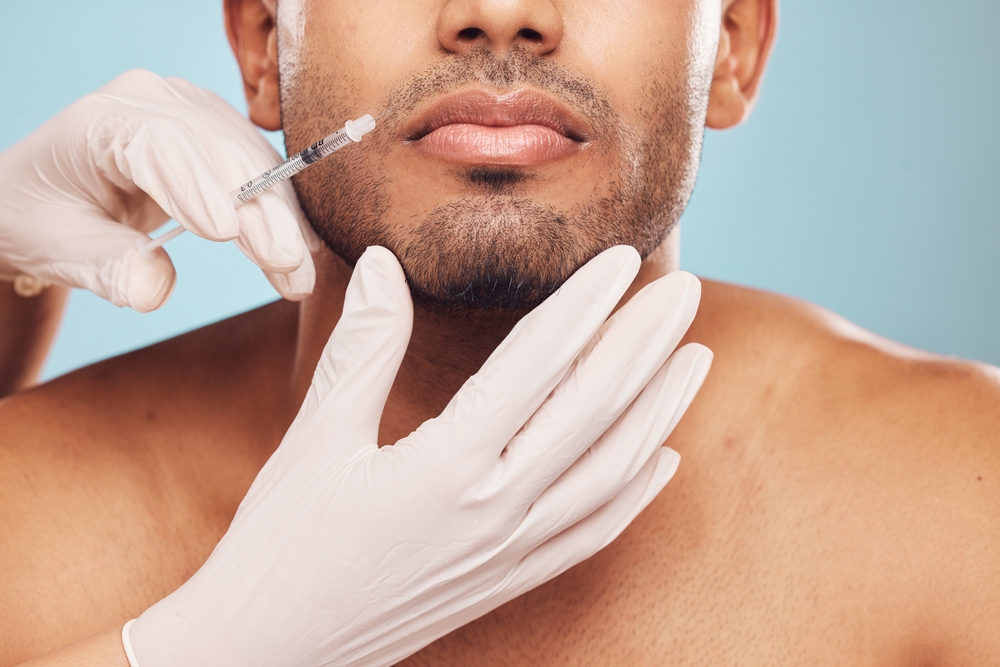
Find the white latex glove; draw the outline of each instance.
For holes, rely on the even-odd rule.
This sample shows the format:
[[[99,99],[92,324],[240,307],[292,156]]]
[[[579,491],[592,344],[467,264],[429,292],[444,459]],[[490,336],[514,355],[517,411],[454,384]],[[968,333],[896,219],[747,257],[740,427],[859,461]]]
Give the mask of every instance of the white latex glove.
[[[287,299],[300,299],[312,292],[315,274],[309,247],[317,243],[300,210],[291,183],[283,183],[236,210],[226,193],[282,159],[250,122],[215,94],[180,79],[164,79],[143,70],[132,70],[74,103],[0,156],[0,277],[31,276],[47,283],[85,288],[118,305],[146,312],[161,306],[171,293],[176,275],[167,254],[159,250],[153,262],[141,258],[135,240],[160,226],[171,217],[198,236],[217,241],[235,240],[237,246],[264,271],[273,286]]]
[[[711,363],[711,353],[701,345],[687,345],[668,358],[696,314],[701,285],[691,274],[674,273],[647,286],[604,323],[638,271],[639,257],[633,248],[616,246],[585,265],[558,292],[520,322],[474,377],[457,393],[442,414],[391,446],[376,446],[381,413],[409,339],[413,309],[403,274],[391,252],[371,247],[359,261],[348,289],[342,316],[322,356],[304,404],[284,440],[256,478],[226,534],[206,562],[185,585],[124,627],[123,639],[135,652],[129,659],[139,667],[316,667],[322,665],[387,666],[584,560],[612,541],[670,480],[680,457],[662,444],[699,389]]]

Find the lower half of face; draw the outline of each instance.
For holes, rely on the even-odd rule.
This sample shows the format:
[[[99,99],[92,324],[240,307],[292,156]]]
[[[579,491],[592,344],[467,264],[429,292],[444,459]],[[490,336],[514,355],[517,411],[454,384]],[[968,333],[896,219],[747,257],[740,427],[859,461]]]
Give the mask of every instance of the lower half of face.
[[[298,150],[362,113],[382,114],[376,129],[357,146],[351,146],[296,176],[295,187],[306,215],[328,247],[352,265],[370,244],[386,246],[400,259],[416,302],[446,308],[527,310],[541,302],[586,261],[613,245],[632,244],[644,257],[659,245],[680,217],[693,188],[700,152],[707,84],[690,61],[656,67],[624,92],[594,70],[587,74],[558,61],[514,46],[501,56],[484,46],[427,60],[378,91],[319,58],[298,57],[293,76],[282,75],[282,119],[289,150]]]

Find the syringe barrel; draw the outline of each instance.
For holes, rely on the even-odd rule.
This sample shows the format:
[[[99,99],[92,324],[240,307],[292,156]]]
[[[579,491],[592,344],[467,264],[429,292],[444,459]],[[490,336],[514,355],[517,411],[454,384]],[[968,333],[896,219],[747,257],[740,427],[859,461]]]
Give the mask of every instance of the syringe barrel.
[[[310,165],[330,155],[349,143],[360,141],[364,134],[374,128],[374,119],[368,114],[353,121],[347,121],[344,127],[296,154],[275,167],[261,174],[230,193],[234,205],[238,207],[270,188],[279,182],[290,178]]]
[[[237,208],[260,194],[279,182],[288,179],[310,164],[303,160],[302,154],[310,149],[305,150],[289,158],[273,168],[264,172],[251,180],[230,192],[230,197]]]
[[[360,141],[363,135],[375,128],[375,119],[367,114],[352,121],[348,120],[343,128],[321,140],[239,187],[229,193],[235,207],[239,207],[279,182],[286,180],[315,162],[331,154],[349,143]],[[137,238],[136,245],[141,255],[151,262],[155,256],[155,249],[184,232],[184,227],[178,226],[153,240],[143,236]]]

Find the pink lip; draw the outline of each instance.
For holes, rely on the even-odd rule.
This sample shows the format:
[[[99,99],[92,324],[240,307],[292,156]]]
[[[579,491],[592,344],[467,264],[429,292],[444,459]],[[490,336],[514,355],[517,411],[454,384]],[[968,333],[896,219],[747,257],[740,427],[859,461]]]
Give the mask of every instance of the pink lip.
[[[529,166],[569,156],[579,151],[588,142],[583,123],[565,105],[533,91],[520,91],[499,97],[483,91],[467,91],[440,99],[404,129],[403,136],[406,142],[426,155],[459,164]]]

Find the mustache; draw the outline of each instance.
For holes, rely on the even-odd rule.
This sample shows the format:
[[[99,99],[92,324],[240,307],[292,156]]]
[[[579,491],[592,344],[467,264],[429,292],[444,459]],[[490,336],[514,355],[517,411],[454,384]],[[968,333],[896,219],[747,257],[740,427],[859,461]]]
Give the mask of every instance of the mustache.
[[[477,45],[464,54],[450,57],[415,75],[386,96],[381,113],[375,118],[394,135],[407,117],[424,101],[471,84],[478,84],[495,89],[501,94],[529,86],[545,91],[580,113],[598,137],[608,137],[617,125],[617,116],[607,94],[590,79],[576,74],[549,59],[537,56],[521,46],[514,46],[501,57],[485,45]]]

